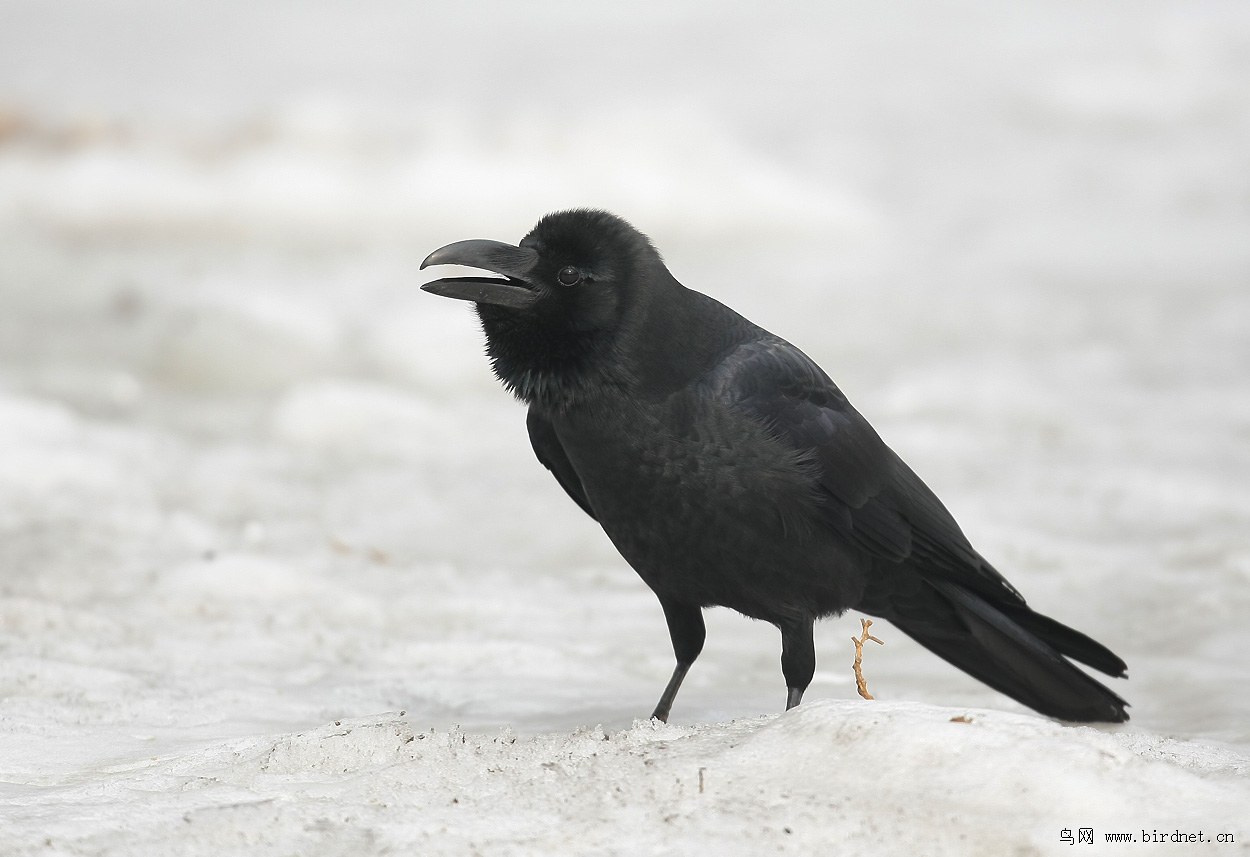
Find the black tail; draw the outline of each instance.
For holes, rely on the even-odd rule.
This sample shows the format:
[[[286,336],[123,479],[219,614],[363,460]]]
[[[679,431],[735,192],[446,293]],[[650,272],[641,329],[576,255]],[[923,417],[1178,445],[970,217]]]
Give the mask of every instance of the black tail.
[[[993,688],[1050,717],[1075,722],[1122,722],[1128,720],[1126,701],[1070,663],[1065,655],[1113,676],[1125,676],[1126,665],[1119,657],[1092,639],[1022,605],[997,606],[951,582],[929,580],[935,600],[943,605],[928,604],[928,609],[887,617],[926,648]]]

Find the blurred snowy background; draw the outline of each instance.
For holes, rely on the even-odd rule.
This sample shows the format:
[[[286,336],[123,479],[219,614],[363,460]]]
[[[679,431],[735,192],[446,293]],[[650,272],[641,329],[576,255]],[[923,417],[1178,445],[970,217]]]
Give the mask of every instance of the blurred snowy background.
[[[1042,610],[1095,636],[1129,661],[1132,721],[1117,741],[1203,741],[1210,770],[1243,772],[1250,738],[1250,8],[1242,0],[889,4],[354,3],[0,0],[0,798],[15,827],[0,834],[1,853],[102,853],[118,846],[117,806],[153,831],[187,808],[173,796],[244,742],[400,711],[411,728],[547,736],[597,724],[614,733],[650,711],[672,666],[663,618],[651,594],[530,455],[522,410],[491,378],[470,308],[420,293],[418,263],[432,248],[466,237],[518,240],[545,211],[584,204],[614,210],[651,236],[677,276],[807,350],[946,502],[977,546]],[[784,701],[775,629],[713,610],[707,646],[672,715],[687,727],[777,712]],[[870,685],[880,699],[1022,711],[879,623],[886,646],[865,653]],[[851,615],[818,626],[818,673],[807,699],[853,699]],[[1049,843],[1060,820],[1025,833]],[[308,765],[339,769],[326,749]]]

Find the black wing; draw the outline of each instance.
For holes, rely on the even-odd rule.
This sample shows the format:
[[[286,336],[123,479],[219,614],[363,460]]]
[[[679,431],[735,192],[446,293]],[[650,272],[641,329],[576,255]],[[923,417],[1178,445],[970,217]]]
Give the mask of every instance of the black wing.
[[[762,423],[816,465],[827,502],[826,511],[834,528],[867,554],[895,563],[906,563],[923,575],[956,583],[998,603],[1025,604],[1018,592],[975,551],[949,512],[927,486],[885,443],[827,375],[799,349],[779,338],[771,337],[742,345],[726,358],[715,373],[718,394]]]
[[[598,520],[591,507],[579,477],[568,458],[559,440],[551,423],[537,413],[532,407],[527,414],[527,427],[532,447],[539,461],[550,471],[567,494],[593,519]]]
[[[1065,655],[1112,675],[1124,675],[1124,660],[1087,636],[1028,608],[1020,594],[974,550],[948,511],[915,473],[892,452],[828,377],[798,349],[774,337],[765,337],[736,349],[714,373],[721,397],[762,423],[814,465],[826,497],[825,511],[833,530],[866,553],[904,573],[870,577],[862,608],[888,618],[920,643],[985,683],[1044,713],[1067,720],[1120,722],[1127,719],[1124,700],[1063,659]]]

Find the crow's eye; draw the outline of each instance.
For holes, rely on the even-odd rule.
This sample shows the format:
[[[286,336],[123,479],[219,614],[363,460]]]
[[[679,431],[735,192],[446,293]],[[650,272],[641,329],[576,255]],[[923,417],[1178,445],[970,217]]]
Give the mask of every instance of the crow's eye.
[[[566,287],[570,287],[579,284],[583,279],[583,274],[579,269],[573,266],[565,266],[558,272],[557,277],[558,282]]]

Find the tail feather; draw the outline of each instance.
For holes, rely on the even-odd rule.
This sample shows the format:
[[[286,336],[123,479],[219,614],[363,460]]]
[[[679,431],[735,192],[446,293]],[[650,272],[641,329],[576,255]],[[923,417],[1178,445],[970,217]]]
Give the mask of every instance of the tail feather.
[[[955,584],[944,581],[929,581],[935,599],[945,603],[946,610],[925,609],[888,616],[896,625],[931,651],[993,688],[1048,716],[1075,722],[1122,722],[1128,720],[1126,701],[1067,661],[1064,654],[1110,674],[1123,675],[1126,664],[1110,651],[1083,634],[1024,607],[1001,608]]]
[[[1046,641],[1062,654],[1113,677],[1127,677],[1127,666],[1124,661],[1104,646],[1086,635],[1049,617],[1023,606],[1002,609],[1010,618],[1025,629]]]

